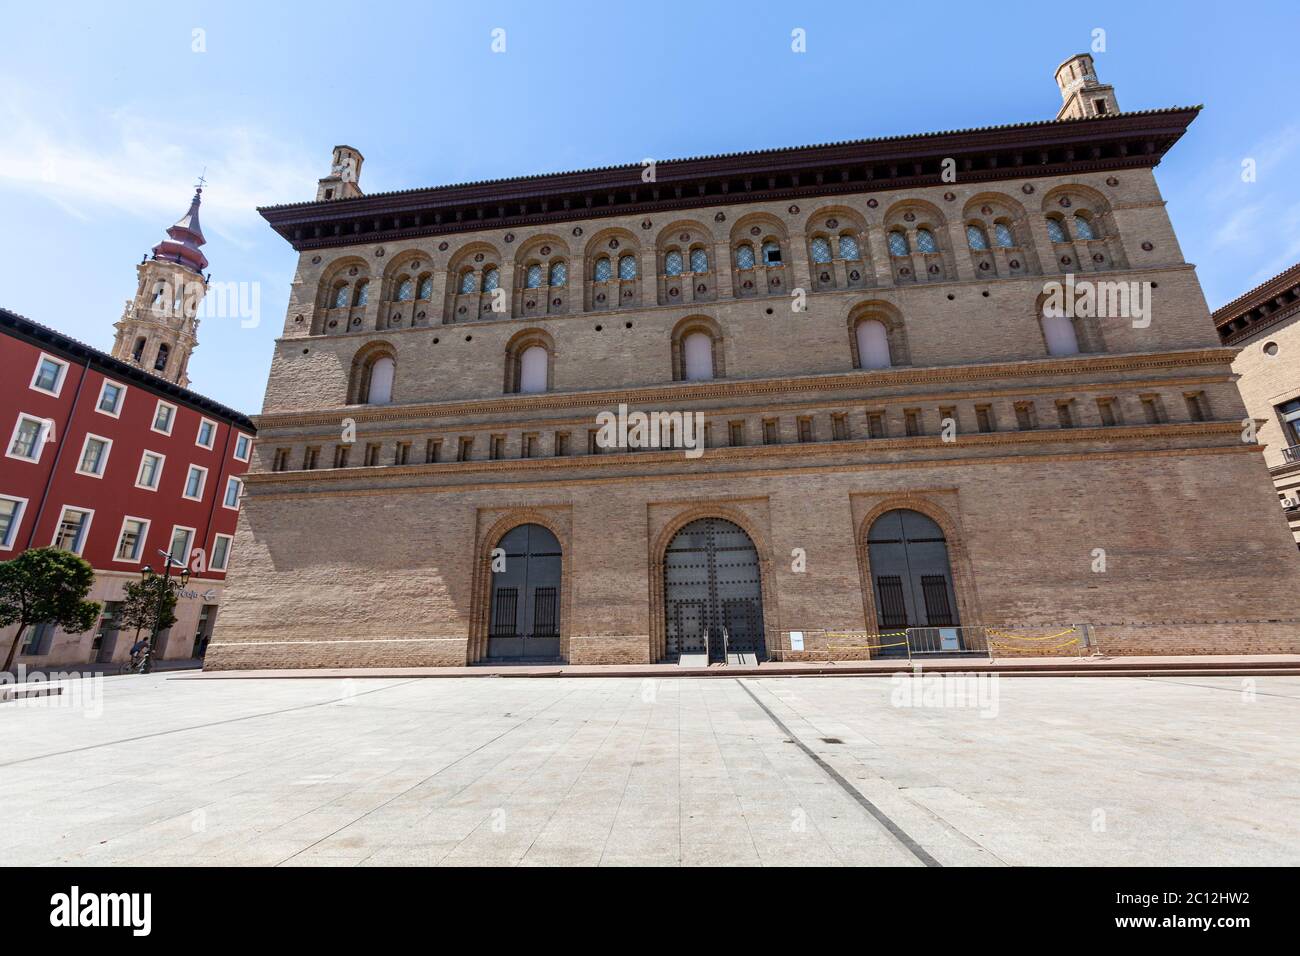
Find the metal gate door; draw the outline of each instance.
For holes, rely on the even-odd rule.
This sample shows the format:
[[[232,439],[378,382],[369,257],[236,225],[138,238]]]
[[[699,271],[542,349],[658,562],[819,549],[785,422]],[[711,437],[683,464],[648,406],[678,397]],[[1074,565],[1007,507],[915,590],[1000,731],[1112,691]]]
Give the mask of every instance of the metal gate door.
[[[558,659],[560,652],[559,602],[563,556],[558,541],[548,529],[536,524],[525,524],[515,528],[502,537],[497,546],[505,551],[505,569],[493,571],[487,656],[494,659]]]
[[[677,660],[682,653],[707,653],[711,662],[724,660],[723,630],[725,626],[730,653],[754,653],[759,661],[766,659],[762,609],[761,577],[758,553],[748,535],[734,523],[716,517],[693,521],[675,534],[666,551],[664,565],[666,660]]]
[[[902,509],[884,513],[872,525],[868,532],[869,559],[877,613],[877,628],[880,633],[892,633],[911,627],[950,627],[958,625],[951,570],[945,537],[939,526],[930,518],[916,511]],[[885,655],[906,653],[903,649],[891,648],[884,651]]]

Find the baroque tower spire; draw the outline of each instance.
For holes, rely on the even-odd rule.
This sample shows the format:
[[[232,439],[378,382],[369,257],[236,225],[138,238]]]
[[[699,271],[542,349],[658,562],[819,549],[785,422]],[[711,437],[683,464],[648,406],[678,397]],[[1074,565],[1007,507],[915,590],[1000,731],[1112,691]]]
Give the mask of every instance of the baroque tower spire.
[[[200,248],[205,242],[199,219],[203,180],[201,176],[188,211],[167,230],[167,234],[137,266],[137,290],[133,299],[127,300],[123,316],[115,325],[116,335],[111,355],[183,387],[189,387],[187,365],[193,349],[197,347],[198,308],[207,290],[208,279],[204,274],[208,261]]]

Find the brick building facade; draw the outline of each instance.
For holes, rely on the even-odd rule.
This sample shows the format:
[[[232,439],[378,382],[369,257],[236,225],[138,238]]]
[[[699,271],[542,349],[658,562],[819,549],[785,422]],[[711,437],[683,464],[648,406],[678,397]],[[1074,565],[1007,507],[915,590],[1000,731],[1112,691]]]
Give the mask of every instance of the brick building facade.
[[[206,666],[214,668],[426,664],[545,658],[581,663],[662,661],[739,649],[761,658],[818,653],[822,632],[986,625],[1091,625],[1091,640],[1110,653],[1299,650],[1300,580],[1285,522],[1262,507],[1273,495],[1258,445],[1242,442],[1243,405],[1192,266],[1184,261],[1152,171],[1196,116],[1193,108],[1124,113],[1083,54],[1058,69],[1063,116],[1047,122],[685,160],[364,196],[359,151],[339,146],[315,201],[261,210],[300,255],[283,334],[277,342],[236,544],[242,558]],[[701,417],[704,449],[610,447],[601,422],[621,409]],[[1113,300],[1108,309],[1055,311],[1056,299],[1087,289]]]

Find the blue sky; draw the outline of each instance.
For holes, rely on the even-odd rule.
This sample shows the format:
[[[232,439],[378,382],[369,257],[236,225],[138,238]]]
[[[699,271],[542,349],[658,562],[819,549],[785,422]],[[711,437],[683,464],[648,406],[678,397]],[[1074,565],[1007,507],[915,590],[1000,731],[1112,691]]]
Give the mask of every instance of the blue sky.
[[[0,304],[106,349],[134,281],[134,266],[186,207],[199,170],[207,169],[203,221],[214,280],[261,283],[261,322],[252,329],[233,319],[207,319],[190,370],[194,388],[243,411],[259,411],[274,338],[281,328],[296,256],[255,213],[255,205],[310,200],[335,143],[351,143],[366,155],[361,185],[369,192],[627,162],[1052,118],[1060,103],[1051,73],[1062,58],[1090,47],[1094,28],[1105,29],[1106,50],[1094,59],[1125,110],[1203,103],[1206,109],[1156,172],[1187,259],[1196,264],[1212,309],[1300,259],[1300,124],[1292,108],[1297,82],[1284,43],[1300,26],[1296,3],[936,4],[826,3],[568,3],[234,2],[28,3],[0,0]],[[790,51],[794,28],[806,30],[807,53]],[[492,52],[492,30],[505,29],[506,52]],[[1245,158],[1256,160],[1256,182],[1241,181]]]

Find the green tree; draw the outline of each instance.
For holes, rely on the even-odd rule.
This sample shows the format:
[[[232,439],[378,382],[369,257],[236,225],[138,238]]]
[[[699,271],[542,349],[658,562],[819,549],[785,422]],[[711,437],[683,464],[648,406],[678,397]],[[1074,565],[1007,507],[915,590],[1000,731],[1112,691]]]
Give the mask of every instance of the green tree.
[[[94,582],[94,570],[88,562],[65,550],[53,546],[26,550],[10,561],[0,563],[0,627],[19,624],[18,631],[4,661],[3,672],[11,669],[28,627],[43,623],[51,623],[69,633],[82,633],[94,626],[102,609],[99,602],[85,600]]]
[[[124,598],[117,615],[119,627],[123,629],[134,628],[137,638],[141,630],[147,631],[153,640],[156,630],[161,631],[175,624],[177,619],[174,613],[177,603],[177,594],[173,583],[158,575],[148,575],[142,580],[128,582],[124,587]]]

